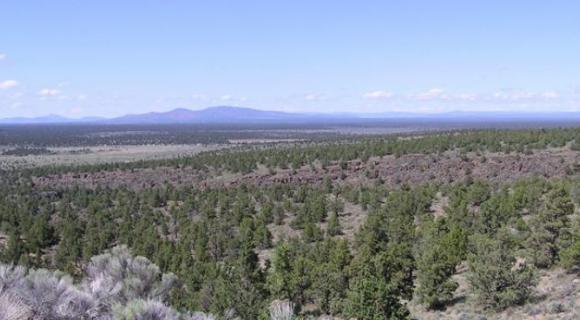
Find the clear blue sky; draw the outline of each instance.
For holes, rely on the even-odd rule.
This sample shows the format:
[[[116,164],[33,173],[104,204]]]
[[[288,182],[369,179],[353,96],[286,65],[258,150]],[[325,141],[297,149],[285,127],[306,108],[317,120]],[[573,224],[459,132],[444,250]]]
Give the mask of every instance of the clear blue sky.
[[[440,112],[455,110],[502,110],[515,111],[580,110],[580,1],[518,1],[316,1],[190,1],[162,0],[155,1],[1,0],[0,5],[0,116],[33,116],[53,113],[71,116],[112,116],[128,113],[169,110],[178,107],[197,109],[214,105],[235,105],[274,110],[324,112],[338,111],[383,112],[391,111]]]

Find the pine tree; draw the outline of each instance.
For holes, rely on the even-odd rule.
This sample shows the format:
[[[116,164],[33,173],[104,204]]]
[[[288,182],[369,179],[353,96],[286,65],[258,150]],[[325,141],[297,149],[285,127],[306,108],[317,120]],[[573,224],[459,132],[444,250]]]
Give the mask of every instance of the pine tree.
[[[49,222],[50,218],[48,214],[44,213],[40,214],[34,218],[31,228],[26,231],[26,236],[28,247],[30,252],[34,252],[39,253],[41,249],[42,249],[54,243],[54,230],[51,226]]]
[[[20,234],[17,228],[12,228],[8,236],[8,242],[6,248],[2,254],[2,260],[11,263],[18,263],[21,257],[21,256],[25,254],[24,247]]]
[[[271,240],[272,236],[266,225],[266,223],[261,219],[257,219],[256,225],[253,237],[255,242],[256,247],[261,250],[267,249],[271,247],[272,246],[272,242]]]
[[[323,179],[323,184],[325,192],[328,194],[332,193],[333,189],[333,186],[331,178],[329,176],[325,176]]]
[[[291,277],[292,267],[291,263],[292,259],[289,247],[287,243],[284,242],[277,245],[274,251],[270,273],[268,277],[269,290],[275,298],[284,299],[291,299],[293,296],[293,292],[291,286]]]
[[[82,245],[81,247],[82,230],[80,224],[75,215],[68,211],[63,214],[63,222],[61,228],[61,237],[55,256],[56,266],[66,272],[77,276],[79,270],[77,269],[80,258],[82,255]]]
[[[327,232],[329,236],[333,236],[340,235],[342,232],[340,224],[336,213],[335,212],[331,212],[331,213],[328,220]]]
[[[316,303],[323,312],[327,314],[337,314],[342,312],[342,306],[344,302],[346,290],[348,287],[348,281],[347,268],[351,260],[350,252],[346,240],[339,240],[327,239],[318,246],[319,250],[323,251],[316,254],[319,261],[317,261],[312,272],[312,286],[310,290],[311,295]]]
[[[243,319],[257,319],[264,307],[266,293],[265,280],[265,276],[259,265],[258,257],[255,251],[252,234],[253,224],[250,219],[245,219],[242,223],[240,234],[240,246],[236,266],[232,271],[231,276],[231,281],[232,289],[236,294],[233,298],[232,306],[238,315]]]
[[[422,227],[423,238],[422,237],[417,256],[417,285],[415,293],[421,303],[426,304],[428,308],[433,309],[441,308],[453,298],[453,294],[459,285],[451,278],[455,272],[456,267],[464,256],[465,236],[461,229],[453,228],[450,232],[444,219],[439,219],[430,223],[425,223]]]
[[[473,251],[468,257],[470,272],[468,280],[479,304],[485,307],[500,310],[510,306],[525,303],[531,295],[537,282],[536,274],[534,269],[524,263],[516,264],[516,259],[506,243],[496,239],[481,235],[477,235],[472,238]]]
[[[564,188],[560,186],[548,194],[544,207],[540,213],[530,220],[531,233],[529,237],[526,241],[526,246],[528,249],[528,254],[534,264],[539,267],[546,268],[551,266],[558,261],[560,249],[564,248],[570,244],[570,222],[568,216],[574,212],[574,206],[568,194]]]
[[[300,255],[293,258],[289,282],[291,290],[291,300],[298,304],[300,306],[305,304],[307,300],[307,291],[310,287],[312,282],[312,271],[314,270],[313,261],[307,258],[302,255]]]
[[[286,217],[283,207],[279,206],[276,206],[274,210],[274,223],[277,225],[282,225],[284,222],[285,217]]]
[[[351,265],[353,272],[350,279],[345,306],[345,314],[350,317],[367,320],[390,319],[409,319],[409,313],[403,301],[411,298],[413,287],[413,262],[404,246],[393,244],[386,251],[382,251],[374,255],[369,252],[360,252]]]
[[[306,222],[304,226],[303,238],[305,242],[309,243],[310,242],[315,242],[320,240],[323,238],[323,234],[319,226],[316,224],[312,222]]]
[[[499,192],[500,193],[495,194],[481,205],[478,215],[478,221],[476,225],[479,232],[482,233],[493,234],[508,222],[515,214],[514,204],[506,188]]]
[[[577,219],[573,229],[570,245],[560,251],[560,256],[562,266],[569,270],[575,271],[580,268],[580,221]]]

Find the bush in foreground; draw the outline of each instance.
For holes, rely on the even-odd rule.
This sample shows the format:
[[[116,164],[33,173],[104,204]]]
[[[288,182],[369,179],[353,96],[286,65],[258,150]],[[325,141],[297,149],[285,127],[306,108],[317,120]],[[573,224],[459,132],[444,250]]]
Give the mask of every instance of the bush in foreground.
[[[157,266],[144,257],[133,257],[125,246],[116,247],[101,255],[93,257],[86,269],[86,277],[78,284],[74,284],[71,277],[59,271],[51,271],[43,269],[33,270],[6,265],[0,265],[0,320],[33,319],[103,319],[165,319],[169,320],[190,319],[213,319],[213,317],[202,314],[181,314],[164,303],[177,278],[171,274],[161,274]]]

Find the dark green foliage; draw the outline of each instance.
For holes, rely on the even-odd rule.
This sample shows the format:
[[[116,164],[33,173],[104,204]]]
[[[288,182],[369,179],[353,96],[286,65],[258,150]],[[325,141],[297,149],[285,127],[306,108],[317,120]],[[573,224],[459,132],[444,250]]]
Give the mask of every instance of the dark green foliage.
[[[2,253],[2,260],[11,263],[15,263],[13,264],[19,263],[22,256],[25,252],[23,243],[20,235],[16,229],[12,229],[9,235],[8,242],[5,249]],[[23,264],[26,265],[28,264]]]
[[[532,294],[534,288],[537,283],[537,278],[535,270],[524,262],[516,263],[516,259],[508,245],[502,241],[482,235],[472,236],[471,243],[473,249],[469,256],[469,263],[470,273],[468,279],[478,302],[484,307],[499,310],[506,308],[513,305],[522,304],[526,302]]]
[[[351,276],[348,287],[344,313],[349,317],[360,319],[402,319],[407,318],[409,314],[405,305],[402,300],[411,298],[413,283],[413,260],[404,246],[393,244],[384,251],[373,254],[367,251],[360,252],[351,265]]]
[[[447,303],[452,300],[454,291],[458,288],[458,284],[451,279],[457,266],[463,259],[465,255],[467,237],[462,229],[454,227],[450,230],[443,218],[430,223],[425,223],[422,227],[422,241],[418,250],[417,259],[417,283],[415,293],[421,303],[426,304],[429,308],[434,309],[442,308]]]
[[[73,214],[68,206],[65,206],[61,216],[60,230],[61,238],[55,257],[56,267],[70,274],[77,275],[79,272],[79,267],[80,258],[82,255],[82,249],[81,240],[83,236],[83,225],[78,220],[77,215]]]
[[[323,236],[323,233],[321,229],[318,225],[313,222],[306,222],[304,226],[303,234],[303,238],[305,242],[313,242],[321,240]]]
[[[563,249],[560,253],[560,257],[562,265],[567,269],[571,270],[576,271],[580,268],[580,240],[577,236],[575,240],[569,247]]]
[[[263,219],[259,218],[256,223],[256,226],[254,232],[254,240],[256,248],[261,250],[268,249],[273,245],[271,240],[272,236],[270,232],[267,227],[266,223]]]
[[[264,147],[212,152],[175,159],[73,167],[51,167],[0,173],[0,230],[7,238],[0,257],[4,261],[30,266],[60,269],[79,277],[90,258],[118,244],[127,244],[136,254],[145,256],[166,272],[176,273],[182,282],[170,295],[171,304],[180,309],[208,311],[220,316],[232,314],[243,319],[258,319],[264,316],[269,300],[289,299],[299,308],[312,304],[322,314],[363,319],[397,319],[409,317],[406,306],[413,294],[429,308],[442,308],[451,300],[457,285],[453,280],[456,266],[467,259],[468,246],[467,235],[482,233],[471,242],[469,260],[473,289],[482,305],[499,309],[526,301],[534,285],[533,270],[528,266],[514,267],[515,257],[526,254],[528,263],[548,268],[558,262],[571,270],[577,270],[580,259],[578,231],[571,232],[569,217],[574,215],[575,181],[546,179],[534,177],[502,185],[493,180],[460,182],[443,185],[401,186],[388,190],[374,171],[368,172],[369,184],[330,179],[327,169],[338,168],[344,176],[355,167],[358,158],[373,163],[375,157],[416,153],[431,154],[434,161],[446,151],[458,151],[468,158],[471,152],[521,152],[563,145],[578,135],[579,129],[548,130],[440,132],[411,139],[395,137],[363,137],[320,143],[298,143],[281,147]],[[174,187],[169,183],[133,187],[50,187],[45,190],[33,185],[33,176],[68,173],[81,174],[106,170],[137,170],[167,166],[194,170],[204,179],[223,172],[249,173],[259,165],[275,168],[310,166],[321,175],[315,183],[244,184],[221,187],[190,185]],[[353,206],[360,206],[366,219],[351,241],[351,218]],[[445,212],[433,220],[430,209],[436,194],[449,199]],[[283,233],[291,222],[293,240]],[[349,211],[342,215],[346,203]]]
[[[337,241],[327,240],[319,246],[319,253],[321,254],[320,261],[316,266],[312,276],[313,278],[312,287],[310,291],[314,301],[324,313],[331,314],[341,313],[348,285],[347,269],[352,258],[347,241],[341,240]]]
[[[489,186],[481,181],[477,181],[470,185],[466,197],[468,202],[472,205],[476,205],[478,206],[489,198],[491,192]]]
[[[342,231],[338,217],[336,213],[332,212],[328,220],[327,233],[330,236],[334,236],[339,235],[343,232]]]
[[[563,267],[569,270],[576,272],[580,269],[580,220],[576,219],[573,228],[571,229],[571,233],[569,241],[566,246],[560,250],[559,255],[560,261]]]
[[[496,232],[499,228],[507,223],[511,218],[515,216],[515,210],[512,199],[508,190],[504,188],[497,193],[493,195],[486,201],[482,203],[480,209],[476,226],[477,231],[481,233],[492,234]]]
[[[569,217],[574,211],[574,206],[566,190],[561,186],[557,186],[555,190],[551,191],[547,196],[544,207],[539,214],[533,217],[530,222],[531,232],[529,237],[526,242],[528,250],[528,255],[533,263],[539,267],[546,268],[551,266],[558,261],[560,249],[567,247],[570,241],[570,224]]]
[[[293,268],[292,264],[294,260],[288,244],[282,243],[276,246],[272,259],[272,265],[271,272],[268,278],[268,282],[272,295],[277,298],[288,299],[294,298],[294,291],[292,285],[291,275]]]

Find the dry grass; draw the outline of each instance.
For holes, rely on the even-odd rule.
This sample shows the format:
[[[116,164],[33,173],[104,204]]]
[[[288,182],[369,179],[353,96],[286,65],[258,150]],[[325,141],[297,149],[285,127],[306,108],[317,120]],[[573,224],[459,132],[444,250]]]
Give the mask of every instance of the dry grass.
[[[0,169],[30,167],[49,165],[102,164],[102,163],[127,162],[146,160],[163,159],[174,158],[180,156],[193,155],[205,151],[215,150],[227,147],[226,145],[204,145],[195,144],[191,145],[132,145],[110,146],[101,146],[77,148],[70,147],[48,148],[55,154],[39,155],[16,156],[10,155],[0,155]],[[0,150],[7,149],[7,147],[0,147]]]

